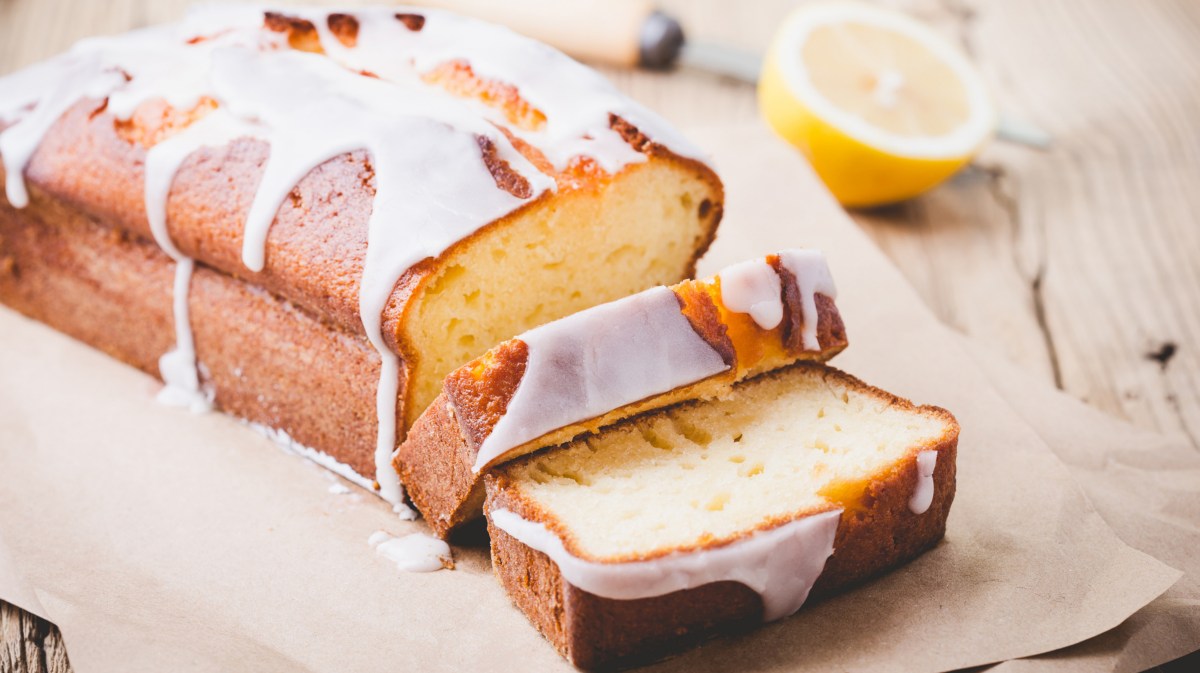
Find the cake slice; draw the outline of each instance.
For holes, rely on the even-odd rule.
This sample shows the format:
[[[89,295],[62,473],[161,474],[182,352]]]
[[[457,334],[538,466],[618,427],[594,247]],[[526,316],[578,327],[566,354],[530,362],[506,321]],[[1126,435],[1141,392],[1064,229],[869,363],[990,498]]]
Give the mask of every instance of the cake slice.
[[[483,476],[490,468],[547,446],[556,445],[624,418],[685,400],[712,398],[727,393],[734,381],[802,359],[825,361],[846,347],[845,332],[834,302],[834,286],[824,257],[815,250],[789,250],[731,266],[710,279],[686,281],[670,288],[658,287],[560,319],[503,343],[448,375],[441,393],[417,421],[395,455],[395,465],[411,499],[436,533],[443,537],[482,514]]]
[[[558,650],[575,665],[586,669],[647,662],[731,629],[788,617],[811,596],[827,594],[906,562],[935,544],[943,535],[954,492],[958,424],[945,409],[914,405],[825,365],[800,363],[740,383],[726,399],[685,403],[629,420],[599,433],[500,467],[486,477],[488,521],[494,570],[515,603]]]

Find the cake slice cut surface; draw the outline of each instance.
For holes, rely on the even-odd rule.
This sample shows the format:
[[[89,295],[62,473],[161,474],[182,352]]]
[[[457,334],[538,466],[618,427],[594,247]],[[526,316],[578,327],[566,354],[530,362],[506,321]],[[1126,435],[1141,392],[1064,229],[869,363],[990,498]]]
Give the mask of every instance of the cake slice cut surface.
[[[785,617],[799,609],[811,592],[824,593],[860,581],[917,555],[942,537],[953,496],[958,425],[949,413],[936,407],[918,407],[826,366],[802,363],[739,383],[725,399],[686,403],[633,419],[551,451],[535,454],[497,469],[486,478],[493,565],[513,600],[564,655],[581,667],[654,659],[729,627]]]

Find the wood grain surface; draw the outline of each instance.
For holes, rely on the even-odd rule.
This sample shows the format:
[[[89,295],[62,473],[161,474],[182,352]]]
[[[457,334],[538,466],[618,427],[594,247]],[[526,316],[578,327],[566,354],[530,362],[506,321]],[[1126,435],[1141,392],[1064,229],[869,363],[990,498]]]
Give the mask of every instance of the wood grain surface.
[[[1088,403],[1145,428],[1184,435],[1200,451],[1200,138],[1200,3],[1193,0],[901,0],[890,2],[937,26],[962,44],[982,68],[1002,110],[1051,132],[1055,143],[1046,152],[995,142],[967,170],[926,196],[895,206],[851,215],[888,254],[944,322],[1006,355],[1011,361]],[[116,32],[178,17],[188,0],[0,0],[0,74],[59,52],[84,36]],[[680,125],[742,123],[758,117],[752,86],[688,69],[662,74],[606,69],[621,88]],[[776,0],[736,3],[713,0],[668,0],[659,4],[683,21],[690,36],[761,51],[794,2]],[[55,628],[0,600],[0,671],[69,671],[66,655]],[[1190,656],[1177,670],[1200,662]]]

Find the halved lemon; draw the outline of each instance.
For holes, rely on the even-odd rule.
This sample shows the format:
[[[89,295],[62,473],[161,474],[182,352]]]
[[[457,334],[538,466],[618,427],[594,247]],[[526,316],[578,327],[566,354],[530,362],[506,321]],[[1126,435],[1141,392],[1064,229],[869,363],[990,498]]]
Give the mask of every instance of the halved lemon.
[[[872,206],[910,198],[942,182],[970,160],[995,131],[996,113],[981,74],[956,47],[929,27],[897,11],[856,3],[834,3],[803,6],[789,16],[767,52],[758,87],[760,109],[774,130],[803,152],[837,199],[846,206]]]

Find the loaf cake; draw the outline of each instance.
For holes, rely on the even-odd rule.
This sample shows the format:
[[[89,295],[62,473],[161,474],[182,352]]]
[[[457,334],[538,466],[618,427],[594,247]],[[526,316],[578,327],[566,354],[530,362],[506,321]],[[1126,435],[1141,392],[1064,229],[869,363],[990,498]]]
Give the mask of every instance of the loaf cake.
[[[82,42],[65,55],[0,79],[0,149],[6,193],[0,204],[0,302],[166,380],[162,400],[201,409],[212,405],[251,422],[397,502],[402,496],[389,459],[405,431],[437,394],[446,374],[502,340],[555,318],[656,285],[687,279],[713,236],[723,208],[722,185],[696,149],[654,114],[619,94],[600,76],[554,50],[498,27],[436,11],[395,7],[335,12],[312,9],[269,10],[229,6],[195,11],[180,23]]]
[[[941,408],[914,405],[824,365],[803,362],[738,383],[726,399],[684,403],[626,421],[548,452],[536,453],[493,470],[485,478],[493,568],[516,605],[568,660],[585,669],[645,663],[714,635],[789,616],[812,597],[829,594],[915,557],[942,538],[955,489],[957,421]]]
[[[733,382],[799,360],[825,361],[847,346],[844,328],[834,302],[835,288],[823,254],[814,250],[789,250],[733,265],[712,278],[682,282],[670,288],[659,287],[574,314],[517,336],[452,372],[444,381],[441,394],[425,411],[395,454],[395,465],[408,494],[435,533],[443,537],[482,515],[484,473],[495,466],[541,448],[555,445],[633,415],[685,400],[713,398],[728,393]]]

